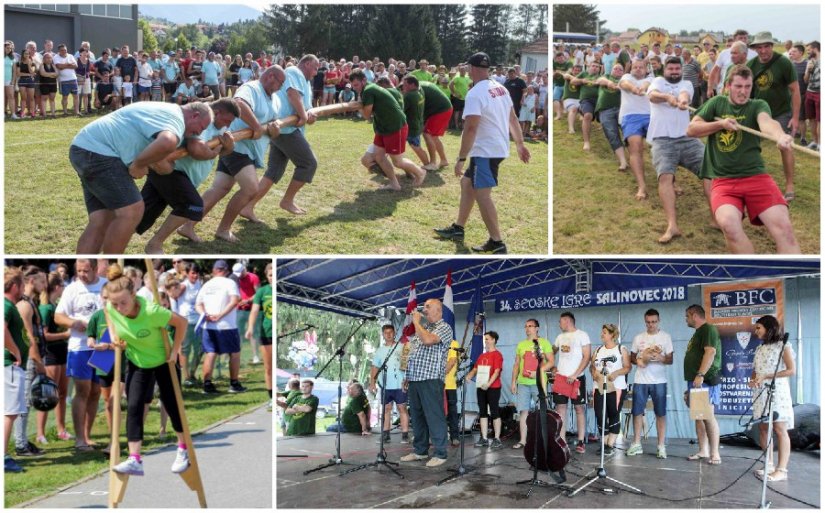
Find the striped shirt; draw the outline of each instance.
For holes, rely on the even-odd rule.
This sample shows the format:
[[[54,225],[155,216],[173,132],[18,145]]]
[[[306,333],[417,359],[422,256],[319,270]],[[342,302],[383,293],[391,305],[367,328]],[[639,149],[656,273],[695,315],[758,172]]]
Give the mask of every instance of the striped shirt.
[[[692,59],[689,63],[684,64],[683,69],[683,79],[689,81],[697,92],[702,83],[702,71],[700,65],[696,59]]]
[[[424,325],[425,330],[438,336],[440,342],[430,345],[424,345],[421,339],[416,335],[411,338],[409,342],[412,346],[408,362],[406,374],[407,380],[411,382],[438,379],[443,381],[445,376],[447,352],[452,341],[452,330],[448,324],[442,320]]]

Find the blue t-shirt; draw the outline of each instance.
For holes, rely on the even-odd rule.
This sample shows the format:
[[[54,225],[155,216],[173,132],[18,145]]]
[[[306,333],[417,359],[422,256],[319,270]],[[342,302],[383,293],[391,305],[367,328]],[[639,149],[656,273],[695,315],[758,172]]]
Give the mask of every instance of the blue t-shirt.
[[[203,63],[202,70],[205,84],[210,85],[218,85],[219,81],[219,74],[221,68],[219,64],[213,61],[206,61]]]
[[[173,95],[174,99],[181,95],[187,98],[192,98],[196,97],[196,90],[194,84],[191,86],[187,86],[185,82],[179,85],[177,89]]]
[[[375,75],[373,71],[369,69],[364,69],[363,71],[368,82],[374,82],[375,80]]]
[[[172,82],[176,81],[180,68],[177,62],[169,60],[163,65],[163,69],[166,82]]]
[[[400,370],[401,354],[403,346],[399,345],[395,350],[387,363],[387,372],[386,389],[389,390],[401,389],[403,382],[405,373]],[[380,367],[390,350],[393,346],[382,345],[376,351],[371,364],[376,368]],[[376,381],[379,386],[382,384],[383,376],[379,375]]]
[[[179,170],[185,173],[196,188],[207,178],[212,170],[214,163],[214,159],[206,160],[197,160],[189,156],[176,160],[174,166],[176,170]],[[204,141],[208,141],[226,131],[226,128],[219,129],[213,124],[211,124],[197,137]]]
[[[256,80],[244,84],[238,88],[233,98],[237,100],[242,100],[249,106],[258,122],[263,126],[276,118],[278,100],[275,95],[267,95],[261,83]],[[266,132],[257,140],[248,139],[236,142],[234,151],[249,156],[255,163],[256,167],[260,168],[264,167],[264,159],[270,140]],[[235,131],[248,128],[248,125],[237,117],[230,126],[230,131]]]
[[[254,73],[254,70],[251,68],[242,67],[238,71],[240,83],[245,83],[251,81]]]
[[[159,59],[149,59],[148,62],[153,70],[154,71],[158,71],[162,68],[163,64],[163,62]]]
[[[297,66],[290,66],[285,71],[285,81],[280,90],[275,94],[280,104],[277,113],[277,119],[282,119],[288,116],[296,114],[295,110],[289,102],[288,97],[288,89],[294,89],[302,95],[302,102],[305,110],[309,110],[312,106],[312,86]],[[304,127],[286,127],[281,129],[281,133],[288,134],[298,130],[304,131]]]
[[[151,143],[159,132],[168,131],[177,137],[178,146],[183,141],[185,128],[184,117],[180,106],[168,103],[154,102],[140,102],[129,105],[96,120],[84,127],[73,139],[72,144],[88,151],[107,156],[120,158],[124,164],[128,165]]]

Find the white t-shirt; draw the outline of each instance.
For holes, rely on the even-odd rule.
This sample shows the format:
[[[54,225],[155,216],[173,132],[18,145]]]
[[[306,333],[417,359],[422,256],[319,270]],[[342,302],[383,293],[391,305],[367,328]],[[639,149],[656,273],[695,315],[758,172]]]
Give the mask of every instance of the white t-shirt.
[[[70,69],[62,69],[58,70],[58,79],[60,82],[78,80],[74,69],[68,68]],[[73,55],[67,53],[66,57],[61,57],[59,53],[55,53],[53,56],[53,61],[55,65],[60,64],[78,64]]]
[[[148,63],[142,63],[138,65],[138,85],[142,87],[151,87],[152,84],[151,81],[153,74],[152,66]]]
[[[95,283],[87,285],[78,279],[65,288],[56,309],[56,313],[64,314],[73,319],[87,322],[95,312],[103,307],[103,303],[100,293],[103,287],[107,282],[106,278],[98,277]],[[81,332],[71,328],[68,344],[68,350],[74,352],[92,350],[86,346],[87,337],[85,327]]]
[[[228,278],[219,276],[211,279],[202,286],[197,296],[196,303],[202,304],[206,314],[211,315],[215,315],[220,313],[229,305],[231,296],[236,296],[240,299],[240,294],[238,286],[234,281]],[[207,322],[204,328],[222,330],[237,329],[237,308],[235,308],[217,322]]]
[[[654,138],[660,137],[679,138],[685,136],[691,114],[689,110],[683,110],[671,106],[667,103],[656,103],[650,102],[651,117],[647,133],[647,140],[652,142]],[[679,83],[673,84],[662,77],[656,77],[648,88],[648,95],[654,90],[677,98],[683,91],[687,92],[691,101],[694,91],[691,82],[682,79]]]
[[[650,114],[650,102],[646,96],[640,96],[621,89],[621,96],[619,118],[620,122],[624,116],[632,114]],[[620,79],[619,84],[626,81],[638,88],[646,81],[649,85],[652,81],[652,77],[645,77],[641,79],[637,79],[628,73]]]
[[[125,98],[132,98],[133,94],[133,83],[131,82],[123,82],[122,86],[123,96]]]
[[[586,332],[576,329],[575,331],[569,332],[564,332],[558,335],[555,340],[554,345],[558,350],[556,354],[556,366],[559,374],[566,376],[573,376],[581,363],[583,355],[583,347],[591,343],[589,337]],[[584,374],[584,370],[576,376],[577,377]]]
[[[613,349],[607,349],[604,345],[595,350],[595,357],[596,361],[595,366],[598,373],[602,373],[602,365],[606,366],[608,375],[623,368],[623,362],[621,348],[622,346],[617,344]],[[612,382],[617,390],[623,390],[627,388],[626,375],[617,376],[613,382]],[[616,361],[612,362],[599,361],[610,356],[616,356]],[[601,391],[601,387],[599,387],[600,393]]]
[[[199,317],[195,307],[197,296],[203,285],[202,281],[199,279],[193,284],[187,279],[182,283],[183,291],[182,295],[178,298],[179,310],[180,315],[187,318],[187,321],[191,324],[195,324]]]
[[[631,352],[638,355],[649,347],[660,346],[663,356],[673,352],[673,347],[671,336],[667,333],[661,330],[652,336],[646,332],[641,333],[635,336],[632,343]],[[635,375],[634,382],[640,384],[650,384],[667,383],[666,367],[664,363],[658,362],[648,362],[646,366],[642,367],[637,365]]]
[[[719,81],[716,88],[717,92],[721,92],[724,86],[724,81],[727,70],[732,64],[730,53],[730,49],[728,48],[719,53],[715,65],[719,67],[721,71]],[[757,52],[749,48],[748,47],[746,63],[751,59],[758,56]]]
[[[146,300],[148,304],[154,303],[154,295],[152,291],[148,287],[144,285],[142,288],[137,291],[136,295],[142,297]]]
[[[511,98],[506,88],[502,85],[493,80],[482,80],[471,88],[467,94],[463,114],[464,119],[474,114],[481,117],[474,143],[469,155],[473,157],[494,158],[505,158],[509,156],[509,127],[510,113],[513,107]]]

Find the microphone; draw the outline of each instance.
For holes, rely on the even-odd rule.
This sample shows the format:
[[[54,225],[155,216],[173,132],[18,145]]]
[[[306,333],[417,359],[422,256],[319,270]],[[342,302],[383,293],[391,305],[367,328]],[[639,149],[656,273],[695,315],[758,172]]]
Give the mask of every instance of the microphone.
[[[617,361],[617,357],[614,355],[612,355],[607,357],[598,359],[600,362],[607,363],[614,363]]]
[[[466,349],[462,348],[451,348],[449,349],[458,353],[462,353],[466,352]]]
[[[754,425],[763,423],[767,422],[772,416],[772,421],[776,422],[779,416],[779,412],[773,411],[771,415],[766,415],[756,418],[754,418],[746,424],[746,429],[750,429]]]

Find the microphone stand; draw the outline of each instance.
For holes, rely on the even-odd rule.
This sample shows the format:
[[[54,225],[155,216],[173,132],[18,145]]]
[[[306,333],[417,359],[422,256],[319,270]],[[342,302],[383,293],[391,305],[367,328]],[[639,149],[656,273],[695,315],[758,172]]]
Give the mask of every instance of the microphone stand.
[[[303,472],[304,475],[333,466],[340,465],[349,465],[349,463],[345,463],[341,456],[341,432],[342,428],[341,419],[342,407],[341,400],[342,396],[343,362],[344,350],[346,346],[352,338],[366,323],[368,319],[362,318],[360,324],[354,328],[334,354],[316,375],[314,379],[318,379],[332,362],[337,355],[338,361],[338,404],[336,422],[337,428],[335,454],[329,459],[327,463]]]
[[[387,460],[387,454],[384,448],[384,437],[383,428],[385,420],[385,400],[387,376],[387,364],[392,355],[400,343],[400,338],[395,343],[387,355],[380,367],[378,372],[382,374],[381,397],[381,404],[379,412],[379,425],[381,430],[379,444],[379,450],[374,462],[358,466],[340,473],[341,476],[367,468],[382,465],[386,467],[403,480],[405,476],[392,466],[399,466],[399,463],[393,462]]]
[[[766,498],[768,474],[768,456],[773,457],[773,425],[774,419],[773,404],[776,386],[776,376],[779,371],[786,344],[787,345],[789,334],[785,333],[783,337],[782,344],[774,371],[770,382],[766,388],[768,392],[765,408],[761,413],[764,420],[764,416],[768,416],[768,430],[765,450],[763,455],[764,459],[763,470],[760,509],[767,509],[771,507],[771,502],[766,502]]]
[[[459,478],[475,470],[475,467],[467,466],[464,465],[465,447],[465,439],[468,438],[464,435],[465,423],[466,389],[467,385],[465,381],[467,372],[461,378],[461,382],[456,377],[456,384],[460,382],[462,387],[461,398],[461,403],[460,423],[462,435],[460,439],[460,457],[458,466],[447,470],[453,474],[437,482],[437,486]],[[460,351],[457,365],[460,368],[469,358],[468,351]]]
[[[599,479],[607,479],[634,492],[641,494],[641,490],[607,475],[604,464],[605,458],[606,420],[607,390],[607,379],[608,371],[606,363],[603,359],[601,372],[602,376],[602,409],[600,463],[593,473],[585,477],[585,479],[590,478],[590,480],[578,488],[568,494],[568,497],[572,497]]]
[[[279,334],[277,335],[277,339],[279,339],[294,335],[308,330],[312,329],[316,327],[311,325],[307,324],[306,323],[304,328],[299,328],[289,332],[283,334]]]

